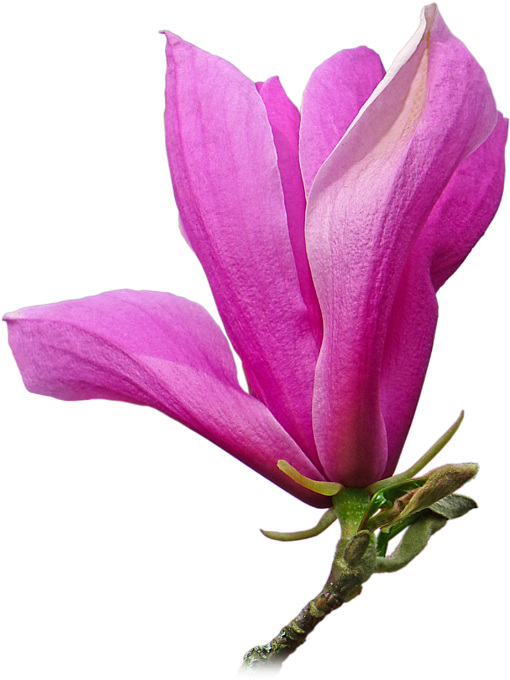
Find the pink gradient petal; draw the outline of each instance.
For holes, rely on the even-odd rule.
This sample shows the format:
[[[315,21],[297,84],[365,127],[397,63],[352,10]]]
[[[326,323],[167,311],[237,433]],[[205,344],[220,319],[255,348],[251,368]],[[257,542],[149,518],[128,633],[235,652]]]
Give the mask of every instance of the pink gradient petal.
[[[273,135],[278,161],[287,215],[289,234],[298,274],[301,292],[308,309],[310,317],[310,323],[319,346],[322,341],[322,319],[307,257],[304,231],[306,202],[299,158],[300,115],[298,110],[287,96],[277,76],[273,77],[263,83],[257,83],[257,87],[266,108]]]
[[[307,503],[319,507],[328,506],[329,500],[296,484],[276,468],[277,460],[284,458],[302,473],[320,480],[324,479],[263,404],[242,390],[237,381],[235,364],[227,341],[218,326],[202,307],[185,299],[165,293],[123,290],[73,301],[28,308],[6,315],[9,328],[9,341],[28,391],[67,400],[99,398],[124,401],[156,408],[207,438],[261,474]]]
[[[381,370],[381,406],[388,438],[388,460],[384,476],[390,476],[395,469],[416,409],[432,349],[437,319],[437,307],[436,292],[461,264],[488,227],[496,212],[502,196],[505,171],[504,153],[508,130],[508,121],[500,114],[497,126],[489,137],[477,150],[461,163],[437,203],[409,254],[398,288],[388,328]]]
[[[165,120],[167,149],[176,200],[186,236],[204,268],[226,330],[244,365],[251,392],[260,399],[312,460],[318,464],[311,422],[311,406],[314,372],[318,350],[310,325],[308,311],[302,296],[288,229],[284,198],[273,136],[264,104],[253,83],[231,64],[201,50],[167,32],[167,63]]]
[[[396,291],[409,251],[432,210],[459,164],[487,138],[498,120],[494,100],[483,71],[462,43],[448,31],[434,4],[424,9],[419,30],[406,46],[316,176],[309,195],[306,230],[307,248],[312,274],[323,315],[324,339],[316,371],[313,410],[314,432],[319,455],[328,478],[350,486],[365,486],[381,478],[386,468],[388,454],[386,428],[380,409],[379,378],[386,333]]]
[[[385,71],[379,56],[367,46],[341,51],[324,62],[313,72],[304,93],[302,105],[302,119],[300,137],[300,157],[303,176],[307,195],[320,168],[336,146],[376,87],[385,75]]]

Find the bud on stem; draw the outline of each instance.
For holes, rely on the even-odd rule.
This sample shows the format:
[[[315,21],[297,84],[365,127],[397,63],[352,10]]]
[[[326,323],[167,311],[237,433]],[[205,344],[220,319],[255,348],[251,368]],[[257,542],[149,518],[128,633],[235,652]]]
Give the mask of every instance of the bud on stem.
[[[303,608],[299,614],[267,645],[254,647],[245,655],[242,670],[250,672],[269,666],[273,669],[278,669],[287,657],[306,641],[308,635],[324,617],[361,593],[362,585],[375,571],[376,558],[374,537],[368,531],[357,534],[357,529],[369,503],[369,496],[365,491],[358,489],[342,489],[333,499],[333,507],[342,526],[342,537],[338,543],[330,574],[321,592]]]
[[[474,477],[478,471],[478,465],[473,463],[453,464],[441,466],[422,478],[426,482],[421,486],[411,491],[396,500],[392,508],[386,511],[381,512],[370,519],[367,523],[367,528],[372,531],[380,527],[387,527],[403,520],[411,515],[419,512],[453,493]]]

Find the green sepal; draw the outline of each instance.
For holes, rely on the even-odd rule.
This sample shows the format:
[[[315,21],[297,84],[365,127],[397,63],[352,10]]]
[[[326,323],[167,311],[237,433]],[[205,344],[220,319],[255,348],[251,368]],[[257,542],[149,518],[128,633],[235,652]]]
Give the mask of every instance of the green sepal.
[[[303,475],[285,460],[282,459],[277,461],[277,468],[294,481],[305,488],[313,491],[319,494],[327,496],[333,496],[339,493],[344,488],[341,484],[334,482],[317,481]]]
[[[394,476],[378,481],[366,488],[366,491],[371,495],[382,489],[412,478],[426,466],[445,446],[452,438],[459,428],[464,417],[464,411],[462,411],[456,421],[433,445],[413,466],[404,472]]]
[[[404,535],[396,549],[389,557],[377,557],[376,564],[376,573],[388,573],[400,570],[409,564],[426,546],[431,536],[445,526],[448,520],[434,512],[428,509],[421,512],[408,527]]]
[[[296,532],[277,532],[260,530],[263,535],[273,540],[286,541],[292,541],[301,540],[319,535],[335,522],[337,518],[334,509],[330,508],[323,515],[316,526],[310,529]]]

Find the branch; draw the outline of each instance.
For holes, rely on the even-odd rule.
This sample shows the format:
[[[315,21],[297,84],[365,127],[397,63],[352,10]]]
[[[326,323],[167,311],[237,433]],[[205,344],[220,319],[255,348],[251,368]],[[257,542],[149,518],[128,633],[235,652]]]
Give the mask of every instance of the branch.
[[[306,641],[307,637],[326,616],[361,593],[363,583],[375,572],[375,544],[373,537],[363,555],[358,554],[356,566],[349,558],[350,567],[344,558],[344,553],[351,539],[347,537],[340,540],[337,547],[331,572],[325,585],[321,592],[304,607],[299,614],[272,639],[268,644],[252,648],[244,657],[244,661],[241,671],[250,672],[255,672],[263,670],[271,670],[278,671],[284,661],[300,646]]]

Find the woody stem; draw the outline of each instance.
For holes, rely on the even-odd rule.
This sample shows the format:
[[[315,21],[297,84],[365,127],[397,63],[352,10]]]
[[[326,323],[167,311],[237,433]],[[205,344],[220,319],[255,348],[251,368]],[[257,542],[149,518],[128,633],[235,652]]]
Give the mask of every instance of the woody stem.
[[[278,671],[284,661],[300,646],[306,641],[307,637],[326,616],[361,593],[362,585],[372,574],[375,568],[375,544],[372,538],[366,553],[355,566],[349,565],[345,562],[344,551],[350,539],[355,533],[365,511],[369,496],[360,490],[344,489],[333,499],[333,506],[342,524],[342,537],[338,543],[330,574],[321,592],[305,606],[297,616],[287,625],[266,645],[254,647],[245,655],[241,671],[250,672],[269,670]]]

